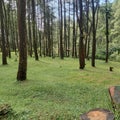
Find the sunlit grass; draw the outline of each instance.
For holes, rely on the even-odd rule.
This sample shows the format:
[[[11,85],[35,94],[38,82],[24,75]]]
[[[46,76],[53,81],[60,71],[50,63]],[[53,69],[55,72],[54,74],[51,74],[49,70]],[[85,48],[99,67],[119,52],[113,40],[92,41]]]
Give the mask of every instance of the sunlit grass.
[[[8,65],[4,66],[0,65],[0,103],[9,103],[13,109],[15,113],[16,113],[14,117],[9,118],[14,120],[29,120],[30,118],[33,120],[75,120],[75,119],[79,120],[79,115],[91,109],[96,108],[105,108],[111,110],[112,109],[108,92],[108,87],[114,85],[119,85],[120,81],[120,63],[114,62],[110,62],[106,64],[104,61],[97,60],[95,68],[91,67],[91,62],[86,60],[86,66],[84,70],[78,70],[79,66],[78,59],[66,58],[63,61],[58,58],[52,59],[47,57],[42,59],[41,57],[39,61],[35,61],[34,58],[28,58],[27,80],[23,82],[17,82],[16,77],[17,73],[18,61],[15,61],[14,56],[12,59],[8,59]],[[110,66],[114,67],[113,72],[110,72],[109,69]]]

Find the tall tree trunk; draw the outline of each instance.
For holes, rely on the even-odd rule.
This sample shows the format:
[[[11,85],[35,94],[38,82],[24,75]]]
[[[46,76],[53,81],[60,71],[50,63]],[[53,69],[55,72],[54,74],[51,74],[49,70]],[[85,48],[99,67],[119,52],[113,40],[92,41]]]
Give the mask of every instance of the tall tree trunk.
[[[83,3],[82,2],[84,1],[80,0],[82,1],[79,1],[80,13],[80,17],[79,24],[80,34],[79,47],[79,57],[80,69],[84,69],[85,65],[85,51],[83,39],[84,39],[83,34]]]
[[[39,35],[39,47],[40,51],[39,52],[39,56],[42,57],[42,44],[43,34],[41,30],[40,29],[38,33]],[[38,19],[38,23],[42,29],[42,22],[43,24],[42,17],[41,17],[39,18]],[[40,9],[39,13],[40,11],[40,16],[43,16],[41,9]],[[38,9],[39,9],[39,8],[38,7]]]
[[[17,76],[17,80],[20,81],[26,80],[27,76],[26,73],[27,75],[27,42],[26,38],[27,40],[26,31],[26,0],[18,0],[18,24],[19,40],[19,64]]]
[[[70,0],[69,3],[69,11],[68,24],[68,34],[67,47],[67,57],[71,56],[70,55]]]
[[[92,0],[92,24],[93,28],[92,26],[93,33],[93,37],[92,46],[92,66],[95,67],[95,61],[96,47],[96,35],[95,22],[95,11],[94,0]]]
[[[88,43],[89,31],[89,0],[86,0],[86,32],[85,45],[85,56],[87,59],[87,47]]]
[[[43,43],[44,45],[42,46],[44,46],[43,50],[44,58],[47,54],[47,43],[46,45],[47,41],[46,43],[47,39],[47,36],[46,38],[47,34],[47,29],[46,25],[47,27],[46,18],[46,4],[45,0],[43,0],[43,7],[44,21],[44,32],[43,39],[44,37],[43,41],[44,39]]]
[[[82,4],[83,1],[82,0],[78,2],[77,3],[77,0],[76,1],[76,13],[79,26],[80,33],[79,44],[79,67],[80,69],[84,69],[85,65],[85,51],[83,39],[84,39],[83,34],[83,2]],[[80,12],[79,16],[78,14],[78,9]],[[78,8],[78,4],[79,2],[79,10]]]
[[[51,50],[52,58],[56,57],[54,55],[54,42],[53,29],[53,17],[51,15],[51,31],[50,29],[51,37]],[[53,13],[53,9],[52,7],[52,11]]]
[[[12,44],[12,48],[15,53],[16,56],[17,54],[17,49],[16,51],[17,48],[15,36],[15,30],[16,32],[15,25],[14,12],[13,10],[11,13],[10,27],[11,29],[11,38]],[[18,49],[19,51],[19,46]]]
[[[7,57],[6,52],[6,48],[5,43],[6,45],[5,40],[5,33],[4,28],[5,30],[4,20],[5,18],[3,12],[3,7],[4,1],[1,0],[0,3],[0,12],[1,26],[1,32],[2,46],[2,64],[5,65],[7,64]]]
[[[42,57],[42,42],[41,44],[42,35],[40,31],[39,31],[38,35],[39,33],[39,44],[40,52],[39,56]]]
[[[63,59],[64,59],[64,55],[63,44],[63,38],[62,40],[63,36],[63,21],[62,8],[62,0],[60,0],[60,58]]]
[[[30,56],[31,58],[33,53],[32,48],[32,36],[31,25],[31,21],[30,23],[31,19],[30,20],[31,16],[30,12],[31,6],[30,8],[31,3],[30,0],[27,0],[27,7],[29,11],[28,14],[28,53]]]
[[[73,1],[73,36],[72,40],[73,38],[72,45],[72,57],[73,57],[77,58],[77,54],[76,43],[76,29],[75,25],[76,27],[75,20],[75,1]]]
[[[109,1],[106,0],[106,59],[105,60],[107,64],[108,62],[108,58],[109,54],[108,56],[109,52],[109,33],[108,28],[109,30],[108,17],[108,13],[107,2]]]
[[[48,48],[48,56],[51,57],[51,50],[52,52],[51,47],[51,36],[50,31],[51,33],[50,28],[50,17],[51,17],[49,13],[49,9],[50,10],[48,6],[47,7],[47,15],[48,13],[47,20],[47,35],[48,41],[47,39],[48,43],[47,48],[48,46],[47,50]]]
[[[5,20],[5,27],[6,41],[6,55],[10,57],[8,58],[11,58],[10,46],[9,39],[9,26],[10,14],[9,15],[10,11],[9,8],[9,4],[7,5],[7,9],[3,3],[4,10]],[[7,15],[7,13],[8,13],[8,14]]]
[[[33,46],[34,50],[35,60],[39,60],[37,49],[37,45],[36,34],[35,35],[36,31],[35,32],[36,28],[35,30],[36,26],[35,28],[36,25],[36,19],[35,21],[36,17],[36,13],[35,10],[36,12],[35,7],[35,0],[32,0],[32,23],[33,37]]]
[[[98,18],[99,4],[99,0],[97,1],[92,0],[92,29],[93,31],[92,30],[93,34],[92,49],[92,63],[91,63],[94,68],[95,66],[95,62],[96,48],[96,34],[98,22]],[[95,4],[95,2],[96,2],[96,3]],[[95,7],[95,5],[96,5],[96,6]],[[95,18],[95,16],[96,16],[96,17]]]
[[[60,0],[58,0],[58,21],[57,26],[59,27],[56,27],[57,31],[57,35],[58,43],[58,58],[60,55],[60,29],[59,31],[60,27]]]
[[[67,56],[67,35],[66,30],[67,26],[66,21],[66,0],[64,0],[64,46],[65,52],[65,56]]]
[[[92,23],[91,22],[90,28],[88,34],[88,38],[87,36],[88,40],[88,41],[86,53],[86,58],[89,60],[90,46],[90,42],[91,36],[92,27]]]

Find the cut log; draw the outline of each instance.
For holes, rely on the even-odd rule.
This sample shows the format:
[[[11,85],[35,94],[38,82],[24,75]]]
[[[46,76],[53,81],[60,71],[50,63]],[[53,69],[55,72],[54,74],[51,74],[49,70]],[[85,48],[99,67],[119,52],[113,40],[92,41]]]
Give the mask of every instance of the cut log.
[[[113,106],[115,112],[115,109],[118,109],[120,112],[120,86],[113,86],[109,88],[109,93],[111,98],[111,102]]]
[[[85,113],[80,116],[80,120],[114,120],[114,114],[108,110],[99,108],[95,108],[97,109],[90,110],[89,112]]]

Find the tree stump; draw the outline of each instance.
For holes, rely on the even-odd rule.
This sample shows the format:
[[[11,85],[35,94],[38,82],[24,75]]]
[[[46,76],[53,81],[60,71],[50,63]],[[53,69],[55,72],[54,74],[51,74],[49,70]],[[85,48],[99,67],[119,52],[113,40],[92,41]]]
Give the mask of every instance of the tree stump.
[[[109,88],[109,93],[111,98],[111,102],[113,106],[114,112],[116,108],[118,110],[120,111],[120,86],[113,86]]]
[[[113,67],[109,67],[109,71],[113,71]]]
[[[108,110],[104,109],[97,108],[95,109],[88,111],[90,112],[85,113],[80,116],[80,120],[114,120],[114,114]]]

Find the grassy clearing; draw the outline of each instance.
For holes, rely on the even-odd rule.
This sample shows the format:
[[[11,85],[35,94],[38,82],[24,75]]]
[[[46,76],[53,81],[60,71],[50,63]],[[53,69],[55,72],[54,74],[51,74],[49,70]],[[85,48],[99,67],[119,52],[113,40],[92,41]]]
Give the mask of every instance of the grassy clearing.
[[[14,116],[10,116],[6,119],[11,120],[31,120],[29,119],[36,120],[79,120],[79,115],[91,109],[96,108],[104,108],[112,110],[110,99],[108,93],[108,87],[114,85],[119,85],[120,81],[120,63],[116,62],[110,62],[107,64],[103,61],[96,60],[96,66],[98,67],[92,68],[90,65],[90,61],[86,61],[86,66],[85,70],[79,70],[78,63],[78,59],[65,58],[63,61],[58,58],[53,59],[49,58],[42,58],[41,57],[39,61],[35,61],[32,57],[28,59],[28,76],[26,81],[22,82],[17,82],[16,77],[18,61],[16,62],[13,57],[12,59],[8,59],[8,65],[4,66],[0,65],[0,104],[5,103],[9,103],[12,107],[14,112]],[[109,66],[113,66],[114,68],[113,72],[109,72]]]

